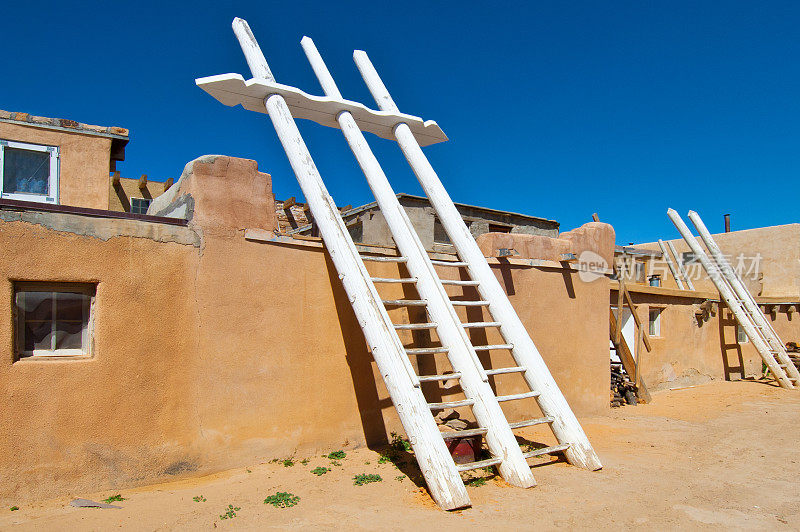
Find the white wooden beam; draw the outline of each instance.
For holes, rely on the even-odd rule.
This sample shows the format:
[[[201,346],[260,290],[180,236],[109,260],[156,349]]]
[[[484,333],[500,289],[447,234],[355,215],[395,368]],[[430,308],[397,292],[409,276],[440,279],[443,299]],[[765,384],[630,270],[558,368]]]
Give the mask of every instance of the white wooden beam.
[[[663,240],[658,239],[658,243],[660,248],[662,252],[662,255],[667,263],[668,267],[676,282],[678,287],[682,290],[684,289],[684,285],[677,270],[664,244]]]

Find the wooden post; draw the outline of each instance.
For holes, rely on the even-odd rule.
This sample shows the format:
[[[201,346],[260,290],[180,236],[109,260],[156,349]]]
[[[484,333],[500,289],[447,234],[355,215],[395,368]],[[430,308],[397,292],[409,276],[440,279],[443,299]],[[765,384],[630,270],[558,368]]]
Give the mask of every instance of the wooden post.
[[[497,466],[503,478],[510,484],[522,487],[531,487],[536,484],[530,469],[489,383],[488,378],[448,296],[437,275],[433,265],[406,212],[398,200],[383,170],[350,112],[344,111],[336,116],[341,129],[366,178],[400,252],[407,260],[406,265],[412,277],[416,278],[416,287],[419,293],[427,302],[427,310],[433,322],[437,323],[436,331],[443,347],[448,349],[447,355],[454,369],[461,374],[460,383],[467,397],[474,400],[472,410],[480,426],[487,429],[485,439],[493,456],[503,457],[503,461]],[[315,45],[309,37],[304,37],[301,42],[302,46],[326,96],[341,99],[341,94]]]
[[[115,171],[112,176],[111,181],[113,186],[119,186],[120,184],[120,173],[119,171]]]
[[[667,250],[663,240],[658,239],[658,243],[667,264],[672,275],[675,280],[678,287],[682,290],[684,289],[684,285],[674,264]]]
[[[470,505],[468,494],[421,391],[415,374],[399,338],[352,240],[333,200],[326,188],[283,97],[273,93],[265,98],[265,106],[307,201],[310,205],[330,257],[335,266],[393,402],[399,417],[409,437],[418,463],[434,499],[443,509],[455,509]],[[246,21],[236,18],[232,25],[254,77],[275,81],[266,61]]]
[[[147,186],[147,175],[143,174],[140,178],[138,182],[138,187],[140,190],[144,190]]]
[[[165,192],[174,184],[174,180],[173,178],[169,178],[164,182],[164,186],[163,191]]]
[[[675,210],[669,208],[668,215],[671,219],[695,255],[699,259],[721,296],[749,337],[774,376],[781,386],[788,389],[793,389],[793,385],[770,352],[769,347],[759,334],[754,322],[748,317],[731,288],[720,272],[710,260],[689,229]]]
[[[471,278],[479,282],[478,290],[483,300],[489,301],[489,311],[501,325],[500,330],[507,342],[513,345],[512,354],[519,365],[527,368],[523,375],[531,389],[542,394],[536,399],[543,413],[556,419],[551,426],[559,443],[571,445],[564,453],[570,463],[594,470],[599,469],[602,465],[577,419],[567,403],[536,347],[451,199],[407,124],[401,123],[394,127],[394,135],[400,147],[426,193],[460,258],[467,263]],[[354,51],[354,59],[367,86],[381,110],[397,112],[398,108],[364,51]]]
[[[666,243],[675,259],[678,269],[689,290],[694,290],[693,284],[690,278],[687,274],[682,260],[671,241],[667,241]]]
[[[777,354],[779,362],[786,366],[786,373],[800,385],[800,373],[790,359],[785,349],[785,345],[779,337],[771,324],[760,311],[756,302],[750,291],[746,288],[736,272],[730,265],[713,237],[697,213],[690,210],[688,215],[698,231],[707,248],[737,296],[754,320],[757,326],[760,326],[769,345]],[[775,304],[773,312],[778,308]]]

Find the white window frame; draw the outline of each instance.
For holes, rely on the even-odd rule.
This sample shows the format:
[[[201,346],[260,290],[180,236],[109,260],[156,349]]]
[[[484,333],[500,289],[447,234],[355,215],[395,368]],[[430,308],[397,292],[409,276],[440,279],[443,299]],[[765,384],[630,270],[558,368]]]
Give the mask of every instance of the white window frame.
[[[44,203],[59,204],[58,194],[59,190],[59,147],[4,140],[0,139],[0,198]],[[6,193],[4,190],[4,160],[5,156],[4,152],[6,147],[32,151],[49,152],[50,156],[49,191],[47,195],[24,193]]]
[[[93,351],[94,306],[96,290],[96,286],[89,283],[54,283],[21,282],[14,285],[14,299],[16,360],[21,361],[33,359],[70,357],[91,358]],[[24,328],[24,316],[18,312],[16,302],[19,292],[30,292],[28,291],[51,292],[66,292],[81,293],[89,296],[88,315],[82,318],[87,324],[82,333],[82,349],[41,349],[25,350],[23,334]],[[56,318],[56,308],[52,312],[54,322]],[[56,304],[56,298],[54,298],[54,307]]]
[[[648,312],[648,336],[657,338],[662,336],[662,332],[661,327],[662,323],[662,315],[665,307],[649,307]],[[655,320],[652,319],[652,315],[654,312],[657,313]]]
[[[749,338],[746,333],[743,327],[737,322],[736,325],[736,338],[738,344],[744,344],[749,343]]]

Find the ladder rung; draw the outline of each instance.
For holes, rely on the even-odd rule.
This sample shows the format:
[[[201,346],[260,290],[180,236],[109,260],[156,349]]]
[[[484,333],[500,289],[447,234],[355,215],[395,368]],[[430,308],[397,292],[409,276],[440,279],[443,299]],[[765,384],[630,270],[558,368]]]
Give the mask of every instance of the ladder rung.
[[[514,373],[519,373],[524,372],[528,369],[524,367],[505,367],[501,368],[485,370],[486,375],[492,375]]]
[[[417,278],[374,278],[374,277],[370,279],[376,283],[403,283],[412,284],[417,282]]]
[[[491,345],[473,346],[476,352],[477,351],[499,350],[506,349],[510,350],[514,348],[513,344],[494,344],[496,345]]]
[[[451,303],[456,306],[488,306],[490,302],[481,300],[475,301],[452,300],[451,299]]]
[[[427,300],[383,300],[383,305],[394,306],[423,306],[427,305]]]
[[[449,266],[458,267],[465,267],[469,264],[465,262],[455,261],[433,260],[430,262],[435,265]]]
[[[465,406],[470,406],[474,404],[474,400],[470,399],[463,399],[465,400],[447,402],[435,403],[428,403],[430,410],[442,410],[450,408],[455,408]]]
[[[493,327],[497,327],[501,326],[501,322],[468,322],[461,325],[465,328],[476,328]]]
[[[442,436],[444,440],[466,437],[471,437],[475,436],[484,435],[488,433],[488,429],[484,428],[474,428],[476,429],[471,429],[448,432],[441,432]]]
[[[454,372],[452,373],[439,375],[435,375],[419,376],[418,379],[421,382],[428,382],[443,381],[453,379],[458,379],[462,376],[460,372]]]
[[[424,354],[428,354],[445,353],[449,352],[449,349],[444,347],[433,347],[431,348],[406,348],[405,350],[407,354],[419,355]]]
[[[441,280],[442,285],[470,286],[477,286],[480,284],[479,281],[469,280]]]
[[[428,323],[401,324],[395,324],[394,327],[397,330],[408,330],[429,329],[433,329],[439,326],[434,322],[430,322]]]
[[[378,256],[360,255],[363,261],[388,262],[399,262],[397,263],[407,262],[407,258],[402,256]]]
[[[476,469],[493,466],[502,463],[502,458],[491,458],[489,459],[475,462],[460,464],[456,464],[457,470],[460,472],[464,472]]]
[[[535,397],[539,397],[540,393],[535,391],[502,396],[497,396],[497,401],[501,402],[524,399]]]
[[[555,419],[551,416],[547,416],[540,418],[536,418],[528,420],[511,423],[509,423],[510,428],[515,429],[543,424],[552,423]]]
[[[569,448],[569,444],[561,444],[559,445],[542,448],[527,452],[523,453],[524,458],[526,459],[546,454],[550,454],[563,451]]]

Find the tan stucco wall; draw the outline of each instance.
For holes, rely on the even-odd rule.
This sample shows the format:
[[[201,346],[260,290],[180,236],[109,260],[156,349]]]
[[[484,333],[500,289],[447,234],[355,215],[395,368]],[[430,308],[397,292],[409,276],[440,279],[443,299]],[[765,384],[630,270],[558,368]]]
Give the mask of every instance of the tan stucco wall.
[[[714,238],[724,254],[728,256],[732,266],[736,266],[736,257],[743,253],[745,257],[754,257],[760,253],[759,271],[763,274],[763,279],[751,279],[749,275],[744,276],[745,283],[754,295],[791,298],[792,302],[800,300],[800,224],[790,224],[715,234]],[[692,279],[697,290],[715,290],[714,285],[701,267],[699,280]],[[664,287],[678,287],[664,263],[662,281]],[[682,238],[672,241],[679,255],[691,250]],[[634,246],[643,249],[658,250],[658,243],[648,243]],[[748,268],[752,263],[748,260],[745,264]]]
[[[59,203],[63,205],[100,209],[108,209],[109,204],[108,181],[109,177],[111,140],[110,138],[11,123],[0,122],[0,139],[59,147]]]
[[[188,164],[179,190],[192,196],[193,216],[189,229],[130,220],[113,221],[118,236],[108,236],[108,221],[84,217],[72,227],[60,214],[0,221],[0,290],[0,399],[7,407],[0,410],[0,479],[0,501],[81,493],[221,470],[288,455],[384,441],[388,432],[401,430],[393,408],[335,272],[323,249],[244,240],[244,228],[276,228],[271,185],[253,162],[215,156]],[[608,408],[608,282],[582,283],[573,271],[557,268],[495,266],[496,271],[562,389],[578,415],[604,411]],[[12,360],[11,280],[97,281],[94,358],[87,360]],[[505,407],[513,419],[536,416],[535,405]],[[398,276],[397,265],[376,264],[376,274]],[[501,391],[514,388],[514,383],[500,382]],[[402,309],[392,315],[402,322]]]

